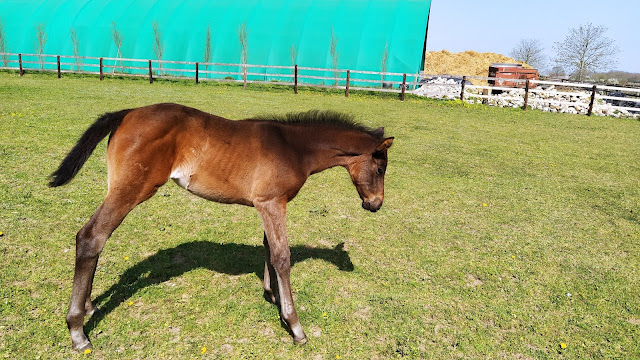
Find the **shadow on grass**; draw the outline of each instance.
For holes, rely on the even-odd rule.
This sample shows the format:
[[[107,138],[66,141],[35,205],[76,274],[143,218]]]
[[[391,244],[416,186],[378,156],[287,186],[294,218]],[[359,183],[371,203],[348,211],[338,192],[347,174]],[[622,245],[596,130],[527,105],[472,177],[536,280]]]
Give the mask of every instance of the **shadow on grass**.
[[[196,241],[182,244],[176,247],[159,251],[155,254],[129,268],[120,278],[119,282],[92,300],[99,307],[99,311],[95,313],[84,326],[85,331],[88,335],[97,325],[100,321],[137,292],[146,287],[167,281],[197,268],[204,268],[214,271],[231,275],[249,274],[254,273],[258,278],[263,279],[265,250],[263,246],[257,246],[231,243],[221,244],[204,241]],[[348,253],[344,249],[344,244],[342,243],[333,248],[318,248],[303,246],[297,246],[291,247],[291,265],[309,259],[319,259],[333,264],[343,271],[353,271],[353,265]]]

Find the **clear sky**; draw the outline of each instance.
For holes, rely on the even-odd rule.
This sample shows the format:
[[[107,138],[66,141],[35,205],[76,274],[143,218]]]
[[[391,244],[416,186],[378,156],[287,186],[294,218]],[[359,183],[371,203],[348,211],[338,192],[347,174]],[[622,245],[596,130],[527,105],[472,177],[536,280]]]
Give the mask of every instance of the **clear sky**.
[[[621,52],[617,55],[618,65],[613,69],[631,72],[640,73],[640,0],[541,0],[528,2],[509,0],[464,0],[458,1],[432,0],[427,42],[427,51],[439,51],[445,49],[451,52],[459,52],[469,50],[480,52],[493,52],[507,55],[521,39],[539,39],[544,46],[548,67],[555,55],[553,48],[554,42],[562,42],[568,34],[570,28],[577,28],[581,25],[591,23],[597,26],[602,25],[608,28],[605,36],[613,40]]]

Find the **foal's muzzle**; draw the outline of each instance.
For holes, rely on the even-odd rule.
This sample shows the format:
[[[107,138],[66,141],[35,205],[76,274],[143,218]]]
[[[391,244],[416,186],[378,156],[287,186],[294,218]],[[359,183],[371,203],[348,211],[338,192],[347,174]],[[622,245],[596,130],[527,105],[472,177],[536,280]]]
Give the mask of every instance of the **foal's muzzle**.
[[[363,200],[362,205],[363,208],[369,211],[374,212],[378,211],[381,207],[383,202],[381,198],[376,198],[372,200]]]

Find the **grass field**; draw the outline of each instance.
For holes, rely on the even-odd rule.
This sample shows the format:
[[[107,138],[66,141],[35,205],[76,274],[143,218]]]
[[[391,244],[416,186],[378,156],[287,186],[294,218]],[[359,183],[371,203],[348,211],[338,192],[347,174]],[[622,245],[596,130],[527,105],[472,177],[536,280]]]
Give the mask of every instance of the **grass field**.
[[[358,94],[344,95],[307,90],[295,95],[286,90],[160,81],[150,85],[146,81],[29,75],[0,72],[0,257],[0,358],[85,358],[108,359],[170,358],[306,358],[317,359],[426,358],[581,359],[585,358],[640,358],[640,121],[482,107],[410,98],[402,103],[394,98]],[[288,230],[292,251],[292,284],[300,318],[310,342],[297,347],[279,322],[277,309],[263,299],[261,281],[263,268],[262,229],[253,208],[216,204],[194,197],[170,182],[153,198],[135,209],[112,235],[99,261],[93,294],[104,315],[86,321],[85,329],[96,348],[88,355],[72,353],[64,319],[71,289],[75,234],[102,201],[106,191],[105,142],[100,145],[76,178],[63,188],[47,188],[47,178],[89,124],[103,112],[167,101],[177,102],[233,119],[317,108],[346,111],[368,126],[384,126],[395,141],[389,152],[385,205],[374,215],[363,210],[346,170],[337,167],[311,177],[288,209]]]

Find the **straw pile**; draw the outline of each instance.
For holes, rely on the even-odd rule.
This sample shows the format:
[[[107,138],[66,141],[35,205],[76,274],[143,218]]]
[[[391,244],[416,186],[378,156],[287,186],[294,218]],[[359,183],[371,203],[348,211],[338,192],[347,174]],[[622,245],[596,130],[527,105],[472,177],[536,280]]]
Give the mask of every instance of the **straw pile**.
[[[489,66],[493,63],[521,63],[527,69],[532,67],[520,61],[516,61],[512,58],[500,54],[487,52],[483,53],[472,51],[468,51],[457,53],[451,53],[445,49],[441,51],[430,51],[425,53],[425,66],[424,73],[427,75],[461,75],[487,77]],[[479,83],[478,80],[472,80],[473,83]]]

